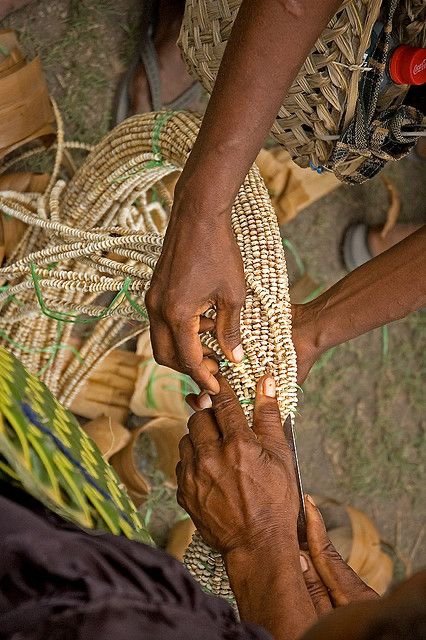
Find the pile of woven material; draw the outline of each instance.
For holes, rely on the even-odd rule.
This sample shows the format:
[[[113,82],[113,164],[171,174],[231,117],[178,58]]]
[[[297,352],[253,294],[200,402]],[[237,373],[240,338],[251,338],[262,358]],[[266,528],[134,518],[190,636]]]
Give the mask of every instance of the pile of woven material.
[[[69,407],[82,385],[111,350],[128,339],[145,331],[148,323],[143,300],[160,253],[172,200],[166,185],[167,177],[182,169],[198,132],[199,119],[184,112],[164,112],[134,116],[109,133],[91,152],[70,181],[58,178],[64,152],[73,147],[65,142],[57,110],[58,123],[57,151],[49,184],[43,194],[0,191],[0,212],[28,225],[20,241],[0,270],[0,278],[3,283],[0,295],[0,344],[15,354],[30,371],[39,377],[65,406]],[[277,381],[279,404],[283,419],[295,413],[297,400],[296,359],[291,337],[291,314],[285,261],[277,219],[258,168],[252,167],[236,198],[232,212],[232,225],[244,261],[247,295],[241,318],[243,347],[247,357],[237,366],[225,360],[213,335],[205,334],[202,341],[217,353],[223,372],[233,387],[250,422],[257,379],[269,370]],[[206,589],[229,598],[231,593],[221,559],[197,537],[187,553],[186,563]],[[75,336],[76,329],[90,328],[88,335]],[[207,313],[214,318],[214,308]]]

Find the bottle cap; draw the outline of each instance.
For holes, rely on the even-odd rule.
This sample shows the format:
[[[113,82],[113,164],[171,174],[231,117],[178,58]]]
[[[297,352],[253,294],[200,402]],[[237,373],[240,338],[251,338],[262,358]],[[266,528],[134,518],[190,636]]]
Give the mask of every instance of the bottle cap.
[[[396,84],[421,85],[426,83],[426,48],[419,48],[406,45],[401,45],[395,49],[391,55],[389,66],[389,74],[393,82]]]

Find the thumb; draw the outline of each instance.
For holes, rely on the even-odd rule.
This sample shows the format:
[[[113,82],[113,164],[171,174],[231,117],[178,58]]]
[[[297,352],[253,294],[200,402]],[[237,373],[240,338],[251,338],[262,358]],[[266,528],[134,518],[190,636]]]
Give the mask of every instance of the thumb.
[[[318,617],[322,616],[332,610],[332,605],[326,588],[316,570],[308,553],[300,552],[300,561],[304,579],[308,592]]]
[[[253,420],[253,430],[264,448],[270,451],[278,453],[282,456],[291,455],[285,439],[278,403],[276,397],[276,387],[274,378],[269,375],[264,375],[257,383]]]
[[[344,606],[354,601],[375,599],[379,598],[378,594],[364,583],[361,579],[343,559],[332,544],[327,534],[321,514],[310,496],[306,495],[305,507],[306,511],[308,547],[313,564],[322,581],[327,588],[334,606]]]
[[[217,307],[216,328],[216,333],[219,344],[226,358],[231,361],[238,363],[242,361],[244,356],[243,348],[241,343],[240,326],[240,316],[242,304],[228,302]]]

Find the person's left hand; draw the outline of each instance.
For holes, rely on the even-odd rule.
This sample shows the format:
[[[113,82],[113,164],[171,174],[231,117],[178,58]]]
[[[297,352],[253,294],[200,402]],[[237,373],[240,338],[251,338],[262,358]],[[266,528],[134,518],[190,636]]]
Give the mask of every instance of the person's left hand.
[[[249,427],[237,398],[224,377],[218,376],[220,391],[218,395],[213,397],[213,408],[195,413],[188,422],[189,433],[181,440],[180,447],[181,460],[176,469],[178,484],[177,498],[180,505],[189,513],[201,535],[206,542],[225,556],[233,550],[251,550],[255,547],[268,549],[277,546],[294,544],[297,553],[297,519],[299,508],[299,501],[294,469],[289,448],[284,435],[280,414],[275,394],[275,383],[272,377],[266,375],[258,381],[254,415],[253,431]]]
[[[305,504],[307,527],[307,536],[309,553],[301,552],[301,564],[306,585],[317,614],[321,616],[334,608],[342,606],[358,601],[379,599],[379,595],[367,585],[361,579],[343,559],[330,541],[320,512],[310,496],[306,495]]]

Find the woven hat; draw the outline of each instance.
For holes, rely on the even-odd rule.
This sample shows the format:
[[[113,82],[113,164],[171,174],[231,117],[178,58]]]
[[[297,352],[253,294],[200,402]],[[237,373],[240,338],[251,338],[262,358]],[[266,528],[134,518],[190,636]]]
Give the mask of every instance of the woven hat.
[[[303,167],[330,168],[343,180],[359,183],[373,175],[371,170],[355,177],[363,158],[371,152],[376,155],[385,148],[385,140],[381,141],[379,151],[367,140],[362,150],[360,145],[356,145],[356,152],[344,158],[331,159],[337,141],[355,118],[364,76],[369,73],[377,89],[380,85],[391,46],[389,39],[393,23],[397,41],[423,47],[426,40],[425,16],[426,10],[425,3],[419,0],[346,0],[323,32],[300,70],[281,107],[271,131],[274,138],[286,148],[296,163]],[[187,0],[179,43],[190,73],[199,80],[207,91],[211,94],[221,60],[242,0]],[[378,110],[400,105],[409,87],[392,85],[386,92],[385,100],[380,95],[381,105],[377,103],[376,91],[372,97],[372,114],[365,127],[369,128]],[[374,26],[379,19],[390,27],[381,46],[377,69],[369,71],[370,64],[365,55],[369,47]],[[404,141],[406,147],[391,149],[387,146],[384,161],[377,169],[381,168],[387,160],[405,155],[416,140],[412,138]],[[411,113],[405,115],[400,125],[411,124]]]

